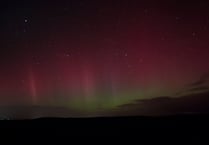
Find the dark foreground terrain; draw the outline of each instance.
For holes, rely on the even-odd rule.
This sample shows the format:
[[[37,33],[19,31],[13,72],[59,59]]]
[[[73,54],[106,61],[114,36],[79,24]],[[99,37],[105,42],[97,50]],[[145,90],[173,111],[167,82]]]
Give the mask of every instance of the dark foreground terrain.
[[[7,135],[18,135],[25,134],[22,136],[26,137],[28,135],[39,136],[44,137],[48,136],[53,137],[66,137],[74,135],[80,135],[89,136],[93,135],[102,136],[115,136],[119,135],[128,136],[135,136],[142,137],[156,136],[160,134],[170,137],[177,135],[181,135],[183,138],[189,135],[197,137],[205,131],[209,133],[209,115],[179,115],[177,116],[151,117],[124,117],[90,118],[74,118],[70,119],[52,118],[42,118],[30,120],[19,120],[1,121],[0,126],[1,132]]]

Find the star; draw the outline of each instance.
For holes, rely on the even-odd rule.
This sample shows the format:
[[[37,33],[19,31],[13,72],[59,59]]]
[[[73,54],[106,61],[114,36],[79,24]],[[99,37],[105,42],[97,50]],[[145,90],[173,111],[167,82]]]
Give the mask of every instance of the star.
[[[144,13],[148,13],[148,9],[144,9]]]
[[[178,20],[181,18],[177,16],[175,19]]]
[[[126,52],[125,54],[126,58],[128,55]]]
[[[23,21],[26,23],[29,21],[26,19]]]
[[[67,52],[66,57],[70,57],[70,54],[68,53]]]
[[[195,31],[194,33],[193,31],[192,36],[194,36],[195,38],[196,34]]]

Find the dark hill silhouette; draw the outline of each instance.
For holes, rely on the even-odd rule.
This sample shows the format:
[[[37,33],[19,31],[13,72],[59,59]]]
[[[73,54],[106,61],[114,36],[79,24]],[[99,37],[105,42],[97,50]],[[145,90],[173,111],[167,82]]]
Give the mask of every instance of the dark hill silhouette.
[[[111,113],[108,112],[107,114],[111,114],[111,116],[143,116],[168,115],[189,114],[209,114],[209,73],[204,73],[198,80],[191,83],[186,86],[180,91],[172,96],[164,96],[154,97],[153,95],[152,99],[142,99],[136,100],[130,103],[119,106],[117,108],[113,109]]]
[[[135,116],[139,116],[143,115],[147,116],[160,115],[167,115],[188,114],[208,114],[209,112],[209,91],[205,91],[207,92],[195,93],[186,95],[175,98],[170,96],[162,96],[151,99],[137,100],[131,103],[119,106],[118,108],[113,110],[112,115],[126,116],[128,115]]]

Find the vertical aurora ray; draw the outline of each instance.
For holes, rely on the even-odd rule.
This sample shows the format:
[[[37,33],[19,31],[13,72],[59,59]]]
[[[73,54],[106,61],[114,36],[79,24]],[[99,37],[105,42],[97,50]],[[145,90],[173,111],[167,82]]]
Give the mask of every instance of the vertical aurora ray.
[[[36,104],[37,102],[37,95],[38,97],[37,90],[37,86],[35,76],[33,71],[31,69],[29,72],[29,88],[30,92],[28,93],[31,95],[28,95],[32,97],[31,98],[32,104]]]
[[[93,74],[91,70],[88,69],[90,68],[84,68],[84,70],[82,72],[82,87],[84,94],[84,96],[89,97],[93,96],[95,92],[95,82]]]
[[[209,35],[208,2],[204,1],[190,4],[180,1],[178,6],[174,0],[160,2],[155,0],[151,0],[150,3],[145,0],[139,1],[122,1],[110,2],[101,0],[96,2],[96,0],[83,2],[79,0],[66,1],[66,3],[51,1],[47,0],[44,4],[37,2],[30,4],[14,6],[11,10],[2,9],[2,24],[0,27],[2,38],[2,43],[0,55],[0,100],[9,102],[13,99],[15,103],[31,101],[33,105],[51,106],[60,106],[85,111],[95,111],[116,108],[120,105],[129,103],[135,100],[154,98],[160,96],[171,96],[192,82],[199,79],[202,74],[209,72]],[[24,8],[25,14],[21,13]]]

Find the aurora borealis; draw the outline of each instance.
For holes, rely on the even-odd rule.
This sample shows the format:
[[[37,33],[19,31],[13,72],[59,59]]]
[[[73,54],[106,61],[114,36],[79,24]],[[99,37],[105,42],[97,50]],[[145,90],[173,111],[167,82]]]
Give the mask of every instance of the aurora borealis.
[[[173,96],[180,91],[187,85],[197,80],[204,74],[209,71],[209,2],[196,0],[190,1],[171,0],[171,1],[162,0],[158,1],[152,0],[145,1],[107,0],[94,1],[76,0],[67,0],[65,1],[36,1],[8,2],[2,3],[0,11],[1,19],[0,30],[1,34],[0,47],[0,105],[27,105],[50,106],[60,106],[84,111],[107,110],[129,103],[135,100],[152,98],[165,95]]]

